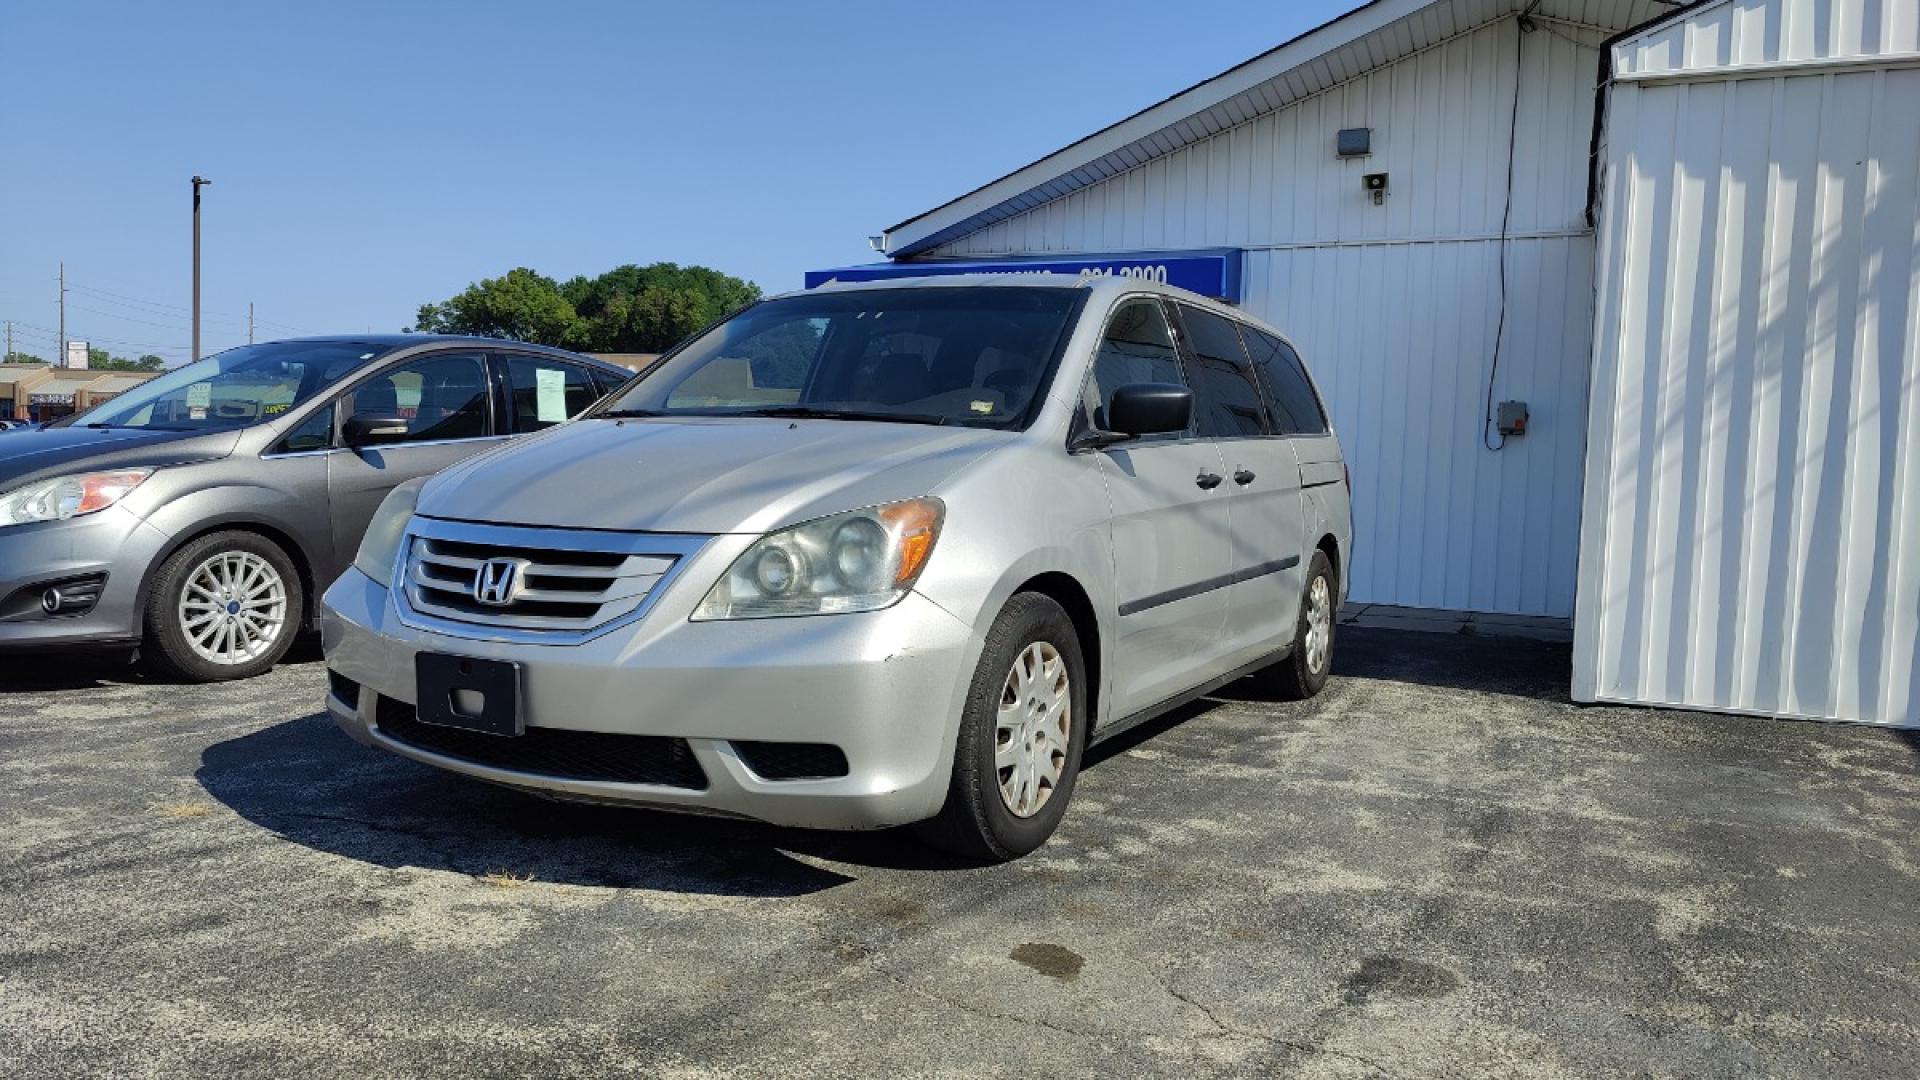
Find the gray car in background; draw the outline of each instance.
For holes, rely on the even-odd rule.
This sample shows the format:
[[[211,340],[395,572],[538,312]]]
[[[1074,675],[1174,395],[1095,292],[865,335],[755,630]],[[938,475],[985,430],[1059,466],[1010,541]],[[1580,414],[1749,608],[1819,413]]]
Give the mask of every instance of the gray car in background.
[[[1247,674],[1272,693],[1299,698],[1319,691],[1331,671],[1334,618],[1352,548],[1347,477],[1339,445],[1299,354],[1279,333],[1221,304],[1142,279],[1003,276],[925,279],[818,290],[765,301],[704,332],[577,422],[396,489],[374,519],[355,561],[323,598],[331,714],[353,738],[430,764],[563,799],[643,804],[815,827],[870,828],[920,821],[933,841],[971,856],[1009,859],[1043,843],[1064,813],[1085,746]]]
[[[132,646],[172,676],[203,682],[250,676],[271,668],[314,615],[318,593],[350,562],[376,506],[397,484],[438,471],[490,446],[568,420],[631,376],[626,369],[574,353],[498,340],[422,335],[370,335],[295,340],[240,347],[183,367],[80,415],[38,430],[9,432],[0,442],[0,654],[36,647]]]

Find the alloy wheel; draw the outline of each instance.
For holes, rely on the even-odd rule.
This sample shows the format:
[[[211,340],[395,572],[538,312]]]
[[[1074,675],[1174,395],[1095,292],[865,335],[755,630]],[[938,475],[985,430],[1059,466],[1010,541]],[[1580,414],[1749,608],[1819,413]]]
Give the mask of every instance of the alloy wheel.
[[[287,586],[280,573],[265,558],[248,551],[225,551],[204,560],[188,575],[177,606],[178,622],[189,646],[196,655],[214,664],[233,666],[248,663],[271,651],[284,630],[288,605]]]

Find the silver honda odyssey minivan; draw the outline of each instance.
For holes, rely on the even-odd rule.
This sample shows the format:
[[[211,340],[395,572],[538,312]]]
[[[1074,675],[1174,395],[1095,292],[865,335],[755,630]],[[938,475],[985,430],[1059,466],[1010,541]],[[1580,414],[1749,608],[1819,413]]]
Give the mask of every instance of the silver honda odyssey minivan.
[[[323,597],[331,715],[355,739],[441,768],[567,800],[632,804],[852,830],[915,823],[931,841],[974,858],[1009,859],[1039,847],[1062,820],[1086,746],[1245,676],[1275,696],[1308,697],[1326,683],[1352,542],[1348,480],[1340,449],[1301,356],[1281,334],[1223,305],[1153,282],[1108,277],[956,276],[826,288],[764,300],[700,334],[580,419],[398,488],[379,509],[353,564]]]

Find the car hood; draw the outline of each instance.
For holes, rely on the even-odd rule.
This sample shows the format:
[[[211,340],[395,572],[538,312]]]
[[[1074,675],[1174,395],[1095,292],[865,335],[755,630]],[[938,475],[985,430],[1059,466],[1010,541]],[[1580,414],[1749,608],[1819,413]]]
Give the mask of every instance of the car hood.
[[[880,422],[691,417],[578,421],[464,462],[437,476],[423,491],[416,510],[426,516],[507,524],[686,533],[758,533],[828,513],[928,494],[957,468],[1014,438],[1009,432]]]
[[[162,465],[216,459],[231,453],[239,434],[233,430],[212,433],[67,426],[10,432],[0,434],[0,491],[59,473],[140,465]]]

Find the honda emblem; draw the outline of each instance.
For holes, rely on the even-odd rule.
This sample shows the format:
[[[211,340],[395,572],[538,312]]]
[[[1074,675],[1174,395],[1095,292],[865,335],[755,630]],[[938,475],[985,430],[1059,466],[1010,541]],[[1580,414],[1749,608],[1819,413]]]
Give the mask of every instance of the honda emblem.
[[[523,570],[527,564],[524,560],[508,558],[494,558],[482,563],[476,572],[472,593],[475,600],[481,604],[494,607],[509,607],[519,595]]]

